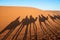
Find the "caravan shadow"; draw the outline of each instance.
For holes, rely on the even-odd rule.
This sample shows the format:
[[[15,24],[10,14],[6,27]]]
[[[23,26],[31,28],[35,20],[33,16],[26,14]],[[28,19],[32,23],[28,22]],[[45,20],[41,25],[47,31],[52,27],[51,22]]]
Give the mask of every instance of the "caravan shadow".
[[[45,22],[48,20],[48,17],[44,17],[42,14],[41,17],[39,15],[39,21],[41,26],[42,24],[40,23],[43,22],[46,26],[46,27],[54,36],[55,37],[56,37],[56,39],[57,40],[58,40],[59,36],[58,38],[58,35],[56,35],[57,33],[56,34],[57,31],[52,28],[51,27],[48,23]],[[50,33],[46,31],[49,36],[52,40],[56,40],[55,39],[54,37],[53,39],[50,34]],[[48,40],[47,38],[46,40]],[[43,27],[44,26],[42,26],[42,27]],[[42,30],[43,30],[43,29],[42,28]]]

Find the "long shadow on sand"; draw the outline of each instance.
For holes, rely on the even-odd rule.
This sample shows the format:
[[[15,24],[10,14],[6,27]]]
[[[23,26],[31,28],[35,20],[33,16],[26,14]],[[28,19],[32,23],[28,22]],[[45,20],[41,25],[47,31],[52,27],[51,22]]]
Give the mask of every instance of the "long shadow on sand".
[[[58,29],[60,31],[59,27],[60,29],[60,21],[58,20],[59,18],[59,16],[57,15],[52,16],[48,14],[48,15],[52,20],[54,23],[58,24],[58,26],[55,26],[54,24],[55,29]],[[52,25],[51,21],[50,24]]]
[[[33,18],[32,15],[30,15],[30,18],[28,18],[28,16],[25,17],[24,19],[23,18],[21,22],[19,22],[19,19],[20,17],[16,18],[15,20],[11,22],[10,24],[6,26],[6,28],[4,28],[4,30],[1,31],[0,34],[1,34],[7,30],[9,30],[9,32],[1,40],[6,40],[10,35],[16,28],[19,25],[21,26],[17,29],[17,32],[14,34],[14,36],[12,37],[12,40],[17,40],[18,36],[21,36],[19,35],[22,31],[24,27],[26,27],[25,32],[22,40],[27,40],[28,36],[27,36],[28,35],[28,28],[30,23],[30,28],[29,28],[30,35],[29,35],[30,36],[30,40],[32,40],[32,33],[31,33],[32,24],[33,24],[33,30],[34,30],[34,40],[38,40],[38,37],[37,37],[37,26],[35,22],[37,21],[37,17]],[[45,36],[45,37],[42,37],[42,40],[49,40],[49,37],[51,40],[60,40],[60,34],[56,28],[56,26],[52,25],[52,23],[48,20],[49,18],[50,17],[52,19],[52,21],[56,23],[59,24],[60,26],[59,21],[57,19],[59,19],[60,20],[60,16],[59,15],[54,15],[54,16],[52,16],[48,14],[48,16],[46,17],[44,15],[41,14],[41,16],[39,15],[39,24],[40,24],[40,27],[43,33],[43,36]],[[45,27],[43,25],[42,23],[44,23],[45,24]],[[46,22],[46,21],[48,21]],[[47,23],[47,22],[49,22]],[[50,23],[48,24],[48,23]],[[45,28],[45,27],[47,27]],[[49,16],[49,17],[48,16]],[[56,21],[55,21],[56,20]],[[53,26],[53,27],[52,27]],[[54,27],[54,28],[53,28]]]
[[[47,35],[45,33],[47,33],[52,40],[55,40],[55,38],[51,37],[51,34],[45,30],[43,27],[42,22],[43,22],[48,30],[56,37],[56,40],[60,40],[60,36],[59,38],[56,32],[58,32],[52,28],[51,27],[48,23],[45,22],[48,21],[49,23],[48,18],[49,17],[44,17],[42,14],[41,17],[39,15],[39,20],[40,26],[44,34]],[[42,40],[48,40],[50,39],[42,38]],[[43,29],[46,31],[44,33]]]
[[[23,39],[21,40],[27,40],[27,36],[28,30],[28,26],[30,23],[30,29],[29,27],[30,31],[29,30],[30,34],[30,40],[32,39],[31,36],[31,23],[33,23],[33,28],[35,32],[35,40],[37,40],[37,27],[35,23],[35,22],[37,19],[38,18],[34,19],[32,16],[31,14],[30,19],[26,16],[26,18],[24,18],[21,22],[21,23],[20,27],[16,33],[13,37],[12,40],[14,39],[17,40],[18,36],[26,24],[26,28]]]
[[[31,16],[33,15],[30,15],[30,22],[29,20],[30,24],[30,40],[32,39],[31,36],[31,24],[33,23],[34,35],[35,33],[34,37],[34,40],[37,40],[37,27],[35,22],[37,21],[37,16],[35,19]]]
[[[48,33],[46,29],[43,27],[42,23],[45,23],[46,19],[49,19],[47,18],[42,18],[39,14],[39,21],[40,27],[43,33],[43,36],[46,35],[45,37],[42,37],[42,40],[49,40],[47,37]]]
[[[54,17],[60,20],[60,15],[54,15]]]
[[[14,36],[13,36],[12,40],[14,39],[17,40],[18,37],[20,33],[26,24],[26,28],[23,39],[24,40],[28,39],[27,38],[27,34],[28,30],[29,20],[27,16],[26,15],[26,19],[25,17],[21,22],[21,24],[18,30]]]
[[[52,20],[54,22],[58,24],[59,25],[60,25],[58,19],[57,21],[57,17],[59,20],[59,16],[53,15],[55,16],[52,16],[48,14],[48,15]]]
[[[3,29],[0,33],[1,34],[7,30],[9,30],[9,32],[0,40],[6,40],[8,37],[14,30],[18,25],[20,25],[19,19],[21,17],[17,17],[19,18],[15,18],[17,19],[13,21],[8,25],[7,24],[6,28]]]

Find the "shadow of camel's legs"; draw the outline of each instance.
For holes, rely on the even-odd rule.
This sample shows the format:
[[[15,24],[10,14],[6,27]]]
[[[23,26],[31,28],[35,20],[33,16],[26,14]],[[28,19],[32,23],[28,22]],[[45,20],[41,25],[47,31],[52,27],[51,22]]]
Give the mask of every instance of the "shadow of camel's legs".
[[[35,39],[37,40],[38,39],[37,34],[37,27],[35,23],[34,22],[36,32],[35,35],[36,33],[36,38]]]
[[[23,39],[23,40],[27,40],[28,29],[28,25],[26,25],[26,28],[25,33]]]
[[[56,20],[57,21],[60,23],[60,21],[57,17]]]
[[[56,18],[55,21],[56,23],[60,24],[60,23]]]
[[[60,29],[58,29],[58,27],[54,25],[49,21],[47,20],[50,25],[54,27],[55,30],[59,30],[60,31]]]
[[[48,34],[47,30],[43,26],[42,23],[40,23],[40,26],[43,33],[43,35],[42,35],[42,40],[47,40],[48,39],[49,40],[49,36],[47,36]],[[44,35],[46,38],[44,38]],[[48,38],[46,39],[46,38]]]
[[[58,29],[57,30],[57,26],[53,26],[52,23],[51,23],[48,21],[50,24],[51,25],[50,28],[54,30],[55,33],[59,34],[58,30],[60,31],[60,29]],[[52,26],[52,27],[51,28],[51,26]]]
[[[12,29],[0,40],[6,40],[11,33],[12,33],[14,29]]]
[[[30,34],[30,40],[31,40],[31,22],[30,25],[30,32],[29,30]]]
[[[58,23],[53,19],[52,21],[59,25],[60,25],[59,23]]]
[[[43,33],[43,35],[47,34],[45,32],[45,30],[41,22],[39,23],[40,25],[40,27]]]
[[[24,26],[22,24],[15,34],[12,39],[12,40],[16,39],[14,40],[17,40],[17,38],[19,34],[23,28]]]
[[[48,29],[48,30],[44,28],[47,36],[47,40],[49,40],[50,37],[52,39],[50,40],[54,40],[53,36],[52,38],[50,31],[49,33],[50,29]],[[46,26],[46,28],[50,26],[47,26],[45,22],[44,23]]]
[[[57,39],[57,36],[55,32],[53,32],[55,31],[50,28],[50,25],[49,25],[45,22],[46,27]]]
[[[37,40],[37,27],[35,23],[33,23],[33,27],[35,34],[35,40]]]
[[[60,40],[59,33],[55,30],[51,28],[48,24],[45,24],[49,26],[50,27],[46,27],[53,33],[53,34],[56,38],[56,40]],[[50,28],[51,29],[49,29],[49,28]]]
[[[58,23],[54,20],[52,20],[54,23],[58,25],[59,26],[56,26],[54,25],[55,28],[60,31],[60,24]],[[50,22],[49,21],[49,23],[50,23]],[[52,23],[51,24],[52,26]]]
[[[23,24],[22,28],[21,28],[16,36],[15,40],[17,40],[18,37],[20,33],[24,27],[24,26]]]

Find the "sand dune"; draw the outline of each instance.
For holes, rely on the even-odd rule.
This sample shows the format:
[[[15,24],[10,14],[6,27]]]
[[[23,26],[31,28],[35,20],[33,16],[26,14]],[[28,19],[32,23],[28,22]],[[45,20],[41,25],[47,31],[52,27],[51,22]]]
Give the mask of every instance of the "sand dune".
[[[18,7],[16,6],[15,8],[14,6],[0,6],[0,31],[2,31],[7,25],[10,24],[10,22],[14,21],[18,17],[20,16],[20,18],[19,21],[22,21],[22,19],[24,19],[27,15],[29,19],[31,14],[34,18],[39,17],[39,15],[41,16],[41,14],[44,15],[46,17],[48,16],[48,14],[54,16],[54,15],[60,15],[60,10],[59,11],[55,11],[53,10],[51,11],[51,10],[49,11],[49,10],[41,10],[41,9],[33,8],[33,7]],[[37,32],[38,32],[38,40],[41,40],[39,39],[39,36],[41,37],[42,35],[41,34],[43,34],[43,33],[41,33],[41,28],[39,27],[40,25],[39,25],[39,21],[38,20],[36,21],[37,28],[38,29]],[[51,22],[52,25],[53,25],[52,28],[54,28],[53,26],[58,26],[59,29],[60,25],[56,24],[59,23],[60,24],[59,22],[60,22],[60,20],[59,19],[57,19],[59,22],[58,22],[55,20],[57,23],[53,22],[52,19],[49,17],[49,19],[48,20]],[[9,40],[9,39],[11,40],[10,38],[13,38],[11,36],[13,36],[18,28],[15,29],[15,31],[10,35],[10,37],[9,36],[7,40]],[[7,32],[4,32],[3,34],[0,34],[0,39],[2,38],[2,36],[4,36]],[[23,29],[20,35],[24,35],[25,27],[24,30]],[[18,40],[20,40],[23,36],[20,36],[18,37]],[[46,25],[44,23],[42,23],[45,29],[46,28]],[[33,27],[32,27],[32,35],[34,35]],[[29,39],[29,35],[28,36],[27,40]],[[48,21],[46,21],[47,23],[50,24],[50,23],[48,23]],[[29,34],[29,31],[28,31],[28,34]],[[28,28],[29,29],[29,28]],[[48,29],[47,29],[48,30]],[[4,34],[4,35],[3,34]],[[53,34],[52,34],[53,35]],[[19,39],[20,38],[20,39]]]
[[[41,14],[47,15],[45,12],[45,11],[40,10],[36,8],[31,8],[33,7],[29,8],[31,7],[8,7],[10,6],[6,7],[8,6],[3,7],[5,6],[0,6],[0,20],[1,18],[0,23],[1,25],[0,26],[3,26],[1,28],[6,26],[6,24],[10,23],[10,22],[19,16],[22,17],[19,19],[22,19],[26,16],[34,15],[32,16],[35,17]]]

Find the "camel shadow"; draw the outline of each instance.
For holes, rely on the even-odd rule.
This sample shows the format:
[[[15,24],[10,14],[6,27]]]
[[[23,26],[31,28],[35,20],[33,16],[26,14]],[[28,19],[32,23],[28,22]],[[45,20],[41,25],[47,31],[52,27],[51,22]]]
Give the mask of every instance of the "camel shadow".
[[[49,24],[46,23],[46,25],[50,26],[51,29],[53,29],[55,31],[55,33],[57,32],[58,35],[58,32],[57,31],[58,31],[57,29],[56,26],[54,26],[52,25],[52,23],[48,20],[48,16],[46,17],[42,15],[41,14],[42,18],[45,18],[45,19]],[[51,26],[53,26],[54,27],[54,29]],[[49,25],[49,24],[51,24]],[[51,26],[50,25],[51,25]]]
[[[3,29],[0,33],[1,34],[7,30],[9,30],[9,32],[0,40],[6,40],[8,37],[14,30],[19,24],[20,26],[19,18],[21,17],[19,17],[17,18],[8,25],[7,24],[6,28]]]
[[[52,20],[54,22],[58,24],[59,25],[60,25],[58,19],[57,21],[58,16],[55,16],[57,15],[52,16],[48,14],[48,15]]]
[[[56,15],[52,16],[48,14],[48,15],[54,23],[58,24],[58,28],[56,25],[55,28],[56,30],[57,28],[60,32],[59,25],[60,27],[60,24],[57,17],[59,16]],[[52,23],[51,22],[51,24],[52,24]]]
[[[26,16],[23,20],[22,18],[21,24],[18,30],[13,37],[12,40],[14,39],[17,40],[18,37],[20,33],[26,24],[26,29],[24,35],[23,40],[26,40],[27,39],[27,35],[29,22],[29,18]]]
[[[28,28],[30,23],[29,33],[30,33],[30,40],[32,40],[32,33],[31,32],[32,29],[31,28],[32,28],[32,24],[33,24],[34,35],[33,35],[34,36],[34,40],[38,40],[38,36],[37,36],[37,26],[35,22],[37,21],[37,17],[34,18],[32,15],[30,15],[30,18],[28,18],[28,16],[25,17],[25,18],[23,18],[21,22],[19,22],[19,19],[20,17],[17,18],[8,25],[6,26],[6,28],[3,29],[0,33],[1,34],[7,30],[9,30],[8,33],[1,40],[6,40],[16,28],[19,25],[20,25],[19,28],[17,29],[17,32],[15,33],[14,36],[12,37],[12,40],[14,40],[14,39],[17,40],[17,38],[18,38],[19,34],[21,33],[24,27],[27,27],[25,29],[24,35],[22,40],[27,40],[28,37],[27,35],[28,35]],[[55,40],[53,37],[53,36],[56,37],[56,40],[60,40],[60,37],[57,36],[60,34],[57,32],[58,30],[56,28],[54,29],[52,28],[53,25],[52,25],[52,23],[48,20],[49,19],[49,17],[52,19],[53,22],[55,22],[55,23],[60,24],[55,21],[56,19],[59,19],[60,20],[60,16],[59,15],[54,15],[54,16],[52,16],[48,14],[48,16],[46,17],[44,15],[41,14],[41,16],[39,15],[39,24],[43,34],[43,36],[46,36],[42,38],[42,40],[49,40],[50,37],[52,40]],[[43,25],[42,23],[44,23],[46,27],[46,28]],[[52,36],[52,34],[54,35]],[[48,17],[48,16],[50,16]],[[46,21],[48,21],[46,22]],[[47,23],[47,22],[49,22]],[[48,23],[50,23],[48,24]],[[57,27],[55,26],[55,27]],[[46,28],[48,28],[46,29]],[[49,24],[50,24],[50,25]],[[47,31],[48,30],[48,31]]]
[[[45,22],[48,21],[49,23],[48,18],[49,17],[45,17],[42,15],[40,16],[39,17],[39,24],[42,26],[40,26],[44,34],[45,34],[45,32],[47,32],[47,33],[52,40],[55,40],[50,36],[52,35],[48,32],[46,30],[44,33],[43,28],[44,30],[42,23],[43,22],[48,30],[55,36],[57,40],[60,38],[58,36],[57,38],[56,31],[54,31],[48,23]],[[47,40],[49,39],[42,38],[42,40]]]
[[[60,15],[54,15],[54,17],[60,20]]]
[[[46,24],[45,21],[49,18],[47,17],[48,18],[42,17],[40,17],[44,15],[42,15],[40,16],[39,14],[39,21],[40,27],[43,33],[43,36],[48,34],[47,30],[46,30],[42,24],[42,23]],[[49,38],[42,37],[42,40],[47,40]],[[46,35],[46,37],[47,37],[47,36]]]
[[[30,18],[30,19],[26,16],[21,22],[20,28],[18,30],[14,36],[13,36],[12,40],[14,39],[17,40],[18,37],[20,33],[26,24],[26,27],[24,35],[22,40],[27,40],[27,36],[28,30],[28,26],[30,23],[30,40],[31,40],[31,23],[33,23],[33,25],[35,33],[35,40],[37,40],[37,27],[35,23],[35,22],[37,19],[38,18],[34,19],[31,15]]]
[[[31,24],[33,23],[34,35],[34,39],[37,40],[37,27],[35,22],[37,21],[37,16],[35,19],[31,16],[33,15],[30,15],[30,22],[29,20],[30,24],[30,40],[32,39],[31,36]]]
[[[25,22],[24,22],[26,26],[26,29],[24,35],[23,40],[27,40],[28,28],[29,23],[29,19],[26,15]]]

